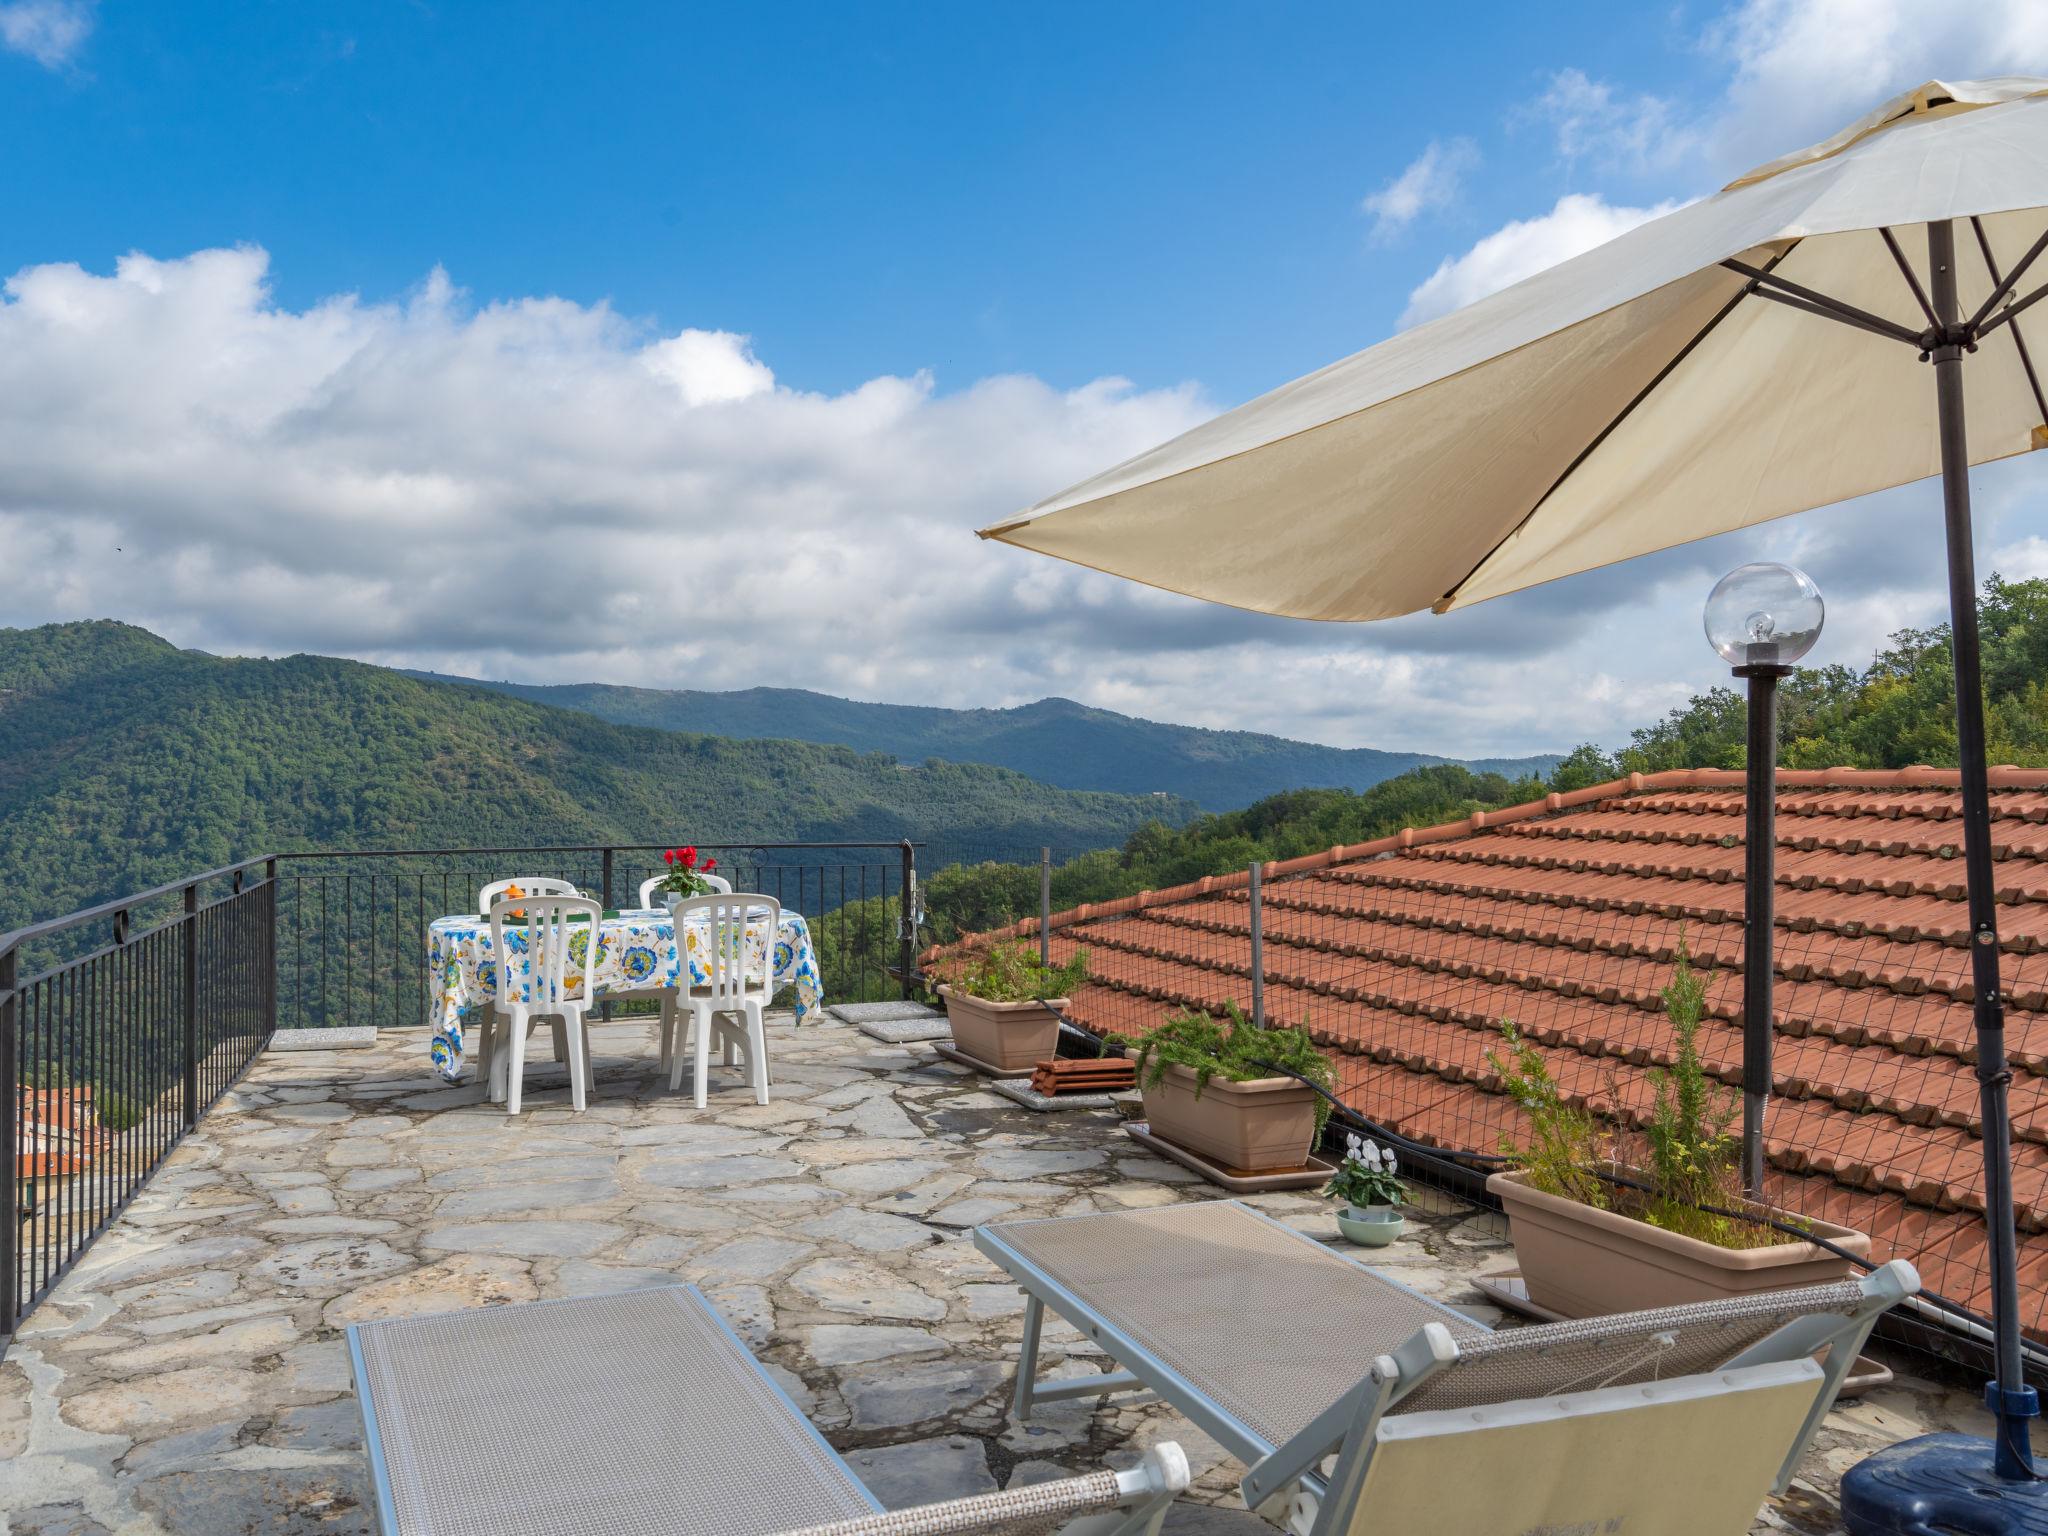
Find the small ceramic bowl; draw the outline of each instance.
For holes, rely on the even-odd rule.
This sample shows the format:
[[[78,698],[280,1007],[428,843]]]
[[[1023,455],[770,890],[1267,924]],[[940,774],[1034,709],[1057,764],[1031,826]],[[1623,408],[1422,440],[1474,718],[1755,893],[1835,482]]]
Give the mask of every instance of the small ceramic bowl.
[[[1387,1246],[1400,1237],[1405,1229],[1405,1220],[1396,1207],[1370,1207],[1363,1210],[1353,1207],[1344,1207],[1337,1212],[1336,1220],[1345,1238],[1354,1244],[1371,1247]]]

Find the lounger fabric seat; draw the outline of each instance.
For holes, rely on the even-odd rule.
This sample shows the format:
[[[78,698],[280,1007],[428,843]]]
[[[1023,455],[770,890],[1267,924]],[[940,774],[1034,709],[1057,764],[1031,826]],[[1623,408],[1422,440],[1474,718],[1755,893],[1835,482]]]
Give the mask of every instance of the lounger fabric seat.
[[[398,1533],[452,1536],[605,1536],[656,1531],[675,1536],[764,1536],[875,1514],[880,1507],[693,1288],[676,1286],[599,1297],[467,1310],[362,1326],[349,1330],[374,1472]]]
[[[979,1245],[1037,1295],[1040,1289],[1005,1258],[1014,1254],[1051,1284],[1084,1304],[1086,1313],[1132,1341],[1270,1447],[1284,1443],[1355,1385],[1377,1357],[1430,1323],[1440,1323],[1461,1343],[1488,1337],[1485,1325],[1390,1280],[1235,1201],[1214,1201],[1127,1212],[993,1224],[976,1233]],[[1080,1325],[1075,1313],[1047,1296],[1054,1310]]]

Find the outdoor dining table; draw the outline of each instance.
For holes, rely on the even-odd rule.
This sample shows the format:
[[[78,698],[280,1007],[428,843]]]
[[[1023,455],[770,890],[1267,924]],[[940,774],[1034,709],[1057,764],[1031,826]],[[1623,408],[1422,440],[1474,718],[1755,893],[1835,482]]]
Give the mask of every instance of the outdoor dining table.
[[[431,1058],[436,1071],[450,1083],[459,1080],[463,1067],[465,1022],[474,1011],[491,1005],[497,998],[502,968],[493,948],[490,919],[471,913],[437,917],[428,926],[432,1024]],[[604,913],[598,924],[598,958],[593,980],[594,993],[641,994],[709,983],[705,956],[710,944],[708,919],[686,922],[680,946],[673,917],[664,910],[636,909]],[[758,967],[772,942],[774,982],[791,990],[798,1024],[814,1016],[822,1004],[822,987],[812,936],[802,915],[784,907],[772,933],[766,907],[747,926],[748,969]],[[580,933],[571,933],[571,957],[582,960],[588,944]]]

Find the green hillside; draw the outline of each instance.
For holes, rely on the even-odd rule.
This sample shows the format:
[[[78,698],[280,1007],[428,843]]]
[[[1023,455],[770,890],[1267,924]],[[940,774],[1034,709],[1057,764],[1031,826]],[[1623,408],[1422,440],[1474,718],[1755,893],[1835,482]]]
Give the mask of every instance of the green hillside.
[[[593,715],[617,723],[745,737],[776,736],[890,753],[908,762],[935,758],[999,765],[1060,787],[1133,793],[1163,792],[1188,798],[1210,811],[1232,810],[1292,789],[1327,787],[1361,790],[1415,768],[1450,761],[1427,754],[1327,747],[1244,731],[1220,731],[1144,720],[1054,697],[1009,709],[964,710],[859,702],[796,689],[756,688],[733,692],[667,691],[596,684],[540,685],[436,677]],[[1464,763],[1464,768],[1514,777],[1549,772],[1561,758],[1554,755]]]
[[[1540,780],[1474,772],[1453,763],[1413,769],[1363,791],[1306,790],[1275,796],[1238,811],[1201,816],[1177,829],[1156,823],[1139,828],[1121,847],[1098,849],[1062,863],[1052,873],[1051,905],[1055,911],[1191,882],[1208,875],[1242,870],[1255,861],[1289,858],[1380,837],[1408,826],[1430,825],[1538,797],[1546,791]],[[946,945],[964,933],[988,931],[1039,912],[1040,870],[1014,862],[983,861],[939,869],[925,883],[927,923],[922,942]],[[864,954],[841,953],[848,922],[826,936],[833,947],[832,964],[878,970],[889,962],[886,902],[874,901],[846,909],[853,930],[867,937]]]
[[[1956,759],[1952,662],[1948,625],[1898,631],[1865,669],[1840,666],[1799,670],[1780,685],[1778,717],[1779,763],[1785,768],[1954,766]],[[1985,584],[1979,610],[1989,763],[2048,768],[2048,580],[2007,582],[1994,574]],[[1661,720],[1634,732],[1630,743],[1611,753],[1591,744],[1579,747],[1556,771],[1555,786],[1564,790],[1630,773],[1693,767],[1741,768],[1746,762],[1746,703],[1741,690],[1717,686]]]
[[[1197,818],[1181,827],[1141,827],[1121,848],[1096,851],[1067,862],[1054,871],[1052,899],[1055,911],[1242,869],[1255,860],[1290,858],[1336,845],[1362,842],[1403,828],[1457,820],[1468,814],[1642,772],[1695,767],[1742,768],[1746,741],[1744,699],[1734,688],[1716,688],[1634,733],[1629,744],[1611,752],[1591,743],[1572,752],[1545,781],[1473,773],[1452,764],[1413,770],[1361,792],[1315,791],[1276,796],[1240,811]],[[1950,637],[1945,625],[1896,633],[1867,668],[1802,669],[1781,685],[1780,760],[1786,767],[1955,765]],[[1986,583],[1980,608],[1990,761],[2048,768],[2048,581],[2006,582],[1995,576]],[[986,931],[1036,913],[1039,899],[1037,870],[990,862],[941,870],[927,882],[928,942],[946,943],[964,932]],[[879,944],[870,964],[884,963]]]
[[[1185,821],[1195,808],[1177,800],[1058,790],[1003,768],[935,763],[912,768],[880,754],[792,741],[744,741],[615,725],[582,714],[331,658],[231,659],[178,650],[149,632],[108,621],[0,631],[0,929],[266,850],[631,842],[939,838],[964,848],[1090,847],[1119,842],[1149,820]]]

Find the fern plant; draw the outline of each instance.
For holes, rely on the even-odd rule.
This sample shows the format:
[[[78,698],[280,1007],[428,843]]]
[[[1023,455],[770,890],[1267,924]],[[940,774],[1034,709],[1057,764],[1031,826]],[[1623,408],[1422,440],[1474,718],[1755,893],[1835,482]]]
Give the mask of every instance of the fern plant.
[[[1700,1060],[1697,1039],[1705,1009],[1706,987],[1694,970],[1681,933],[1671,980],[1660,993],[1677,1042],[1671,1069],[1652,1069],[1653,1105],[1641,1128],[1652,1197],[1642,1217],[1656,1226],[1730,1246],[1739,1225],[1702,1207],[1742,1205],[1736,1170],[1739,1142],[1728,1130],[1740,1108],[1737,1094],[1717,1088]]]
[[[1539,1051],[1521,1035],[1512,1021],[1504,1018],[1500,1025],[1506,1057],[1489,1048],[1485,1057],[1506,1091],[1524,1110],[1529,1126],[1527,1143],[1519,1146],[1504,1132],[1500,1142],[1501,1153],[1527,1174],[1527,1183],[1533,1188],[1600,1209],[1609,1209],[1608,1187],[1596,1171],[1610,1162],[1609,1138],[1594,1114],[1567,1101]]]
[[[1525,1173],[1530,1187],[1731,1249],[1763,1247],[1797,1239],[1737,1214],[1754,1208],[1740,1190],[1736,1167],[1739,1141],[1728,1130],[1739,1108],[1739,1096],[1719,1088],[1701,1060],[1698,1039],[1706,1007],[1706,985],[1694,968],[1681,930],[1671,978],[1660,994],[1676,1043],[1670,1069],[1650,1069],[1653,1102],[1625,1156],[1616,1156],[1614,1137],[1591,1111],[1568,1103],[1540,1053],[1505,1019],[1501,1027],[1506,1056],[1489,1050],[1486,1059],[1527,1115],[1529,1130],[1525,1145],[1503,1135],[1500,1150]]]
[[[995,943],[987,951],[973,958],[950,984],[960,992],[988,1002],[1009,1003],[1066,998],[1088,978],[1088,951],[1078,950],[1066,963],[1056,966],[1043,965],[1035,948],[1015,940]]]
[[[1180,1065],[1195,1073],[1197,1099],[1214,1076],[1240,1082],[1274,1076],[1278,1067],[1305,1079],[1328,1093],[1335,1081],[1331,1065],[1303,1028],[1261,1028],[1252,1024],[1235,1004],[1226,1004],[1223,1021],[1198,1009],[1172,1015],[1154,1029],[1124,1041],[1133,1054],[1136,1072],[1146,1088],[1157,1086],[1169,1066]],[[1319,1137],[1331,1111],[1328,1098],[1317,1095],[1315,1129]]]

